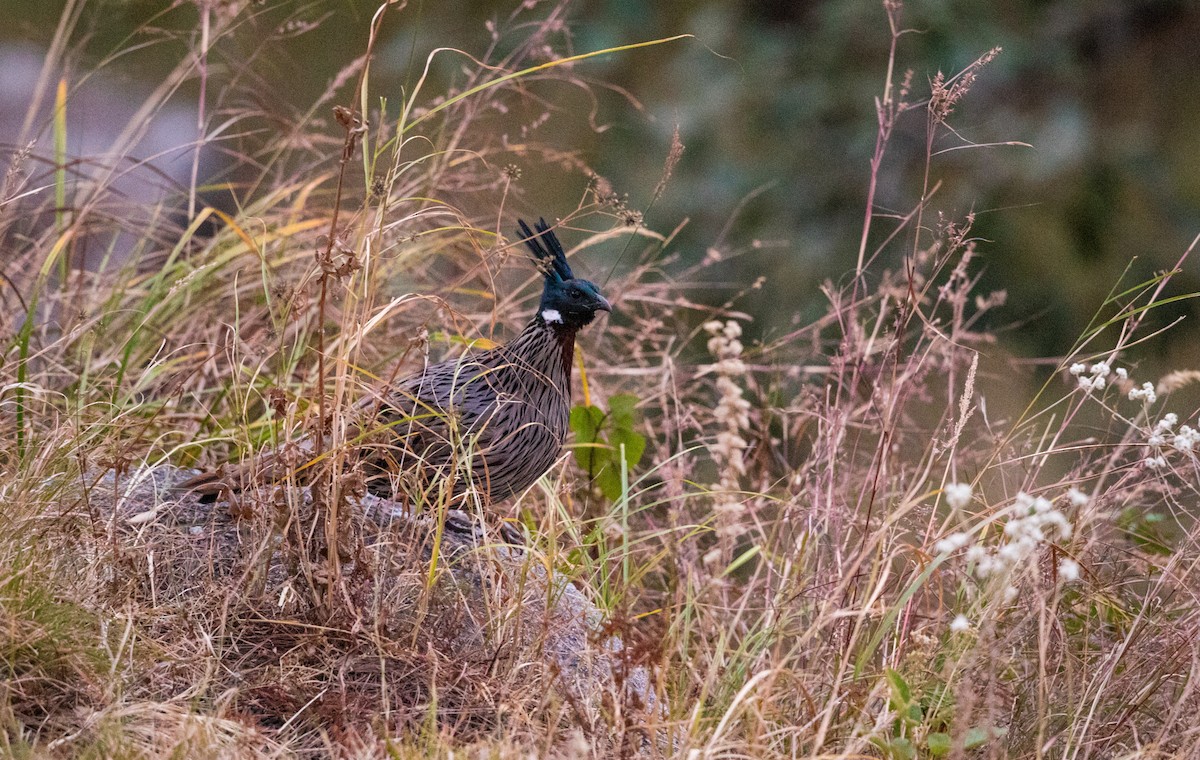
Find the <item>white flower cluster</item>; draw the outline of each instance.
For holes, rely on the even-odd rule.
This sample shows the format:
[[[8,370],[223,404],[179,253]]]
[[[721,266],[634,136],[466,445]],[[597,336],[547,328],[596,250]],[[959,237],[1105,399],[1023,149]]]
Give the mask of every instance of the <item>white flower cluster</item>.
[[[1151,470],[1166,470],[1169,465],[1168,457],[1173,451],[1191,456],[1200,449],[1200,431],[1188,425],[1177,426],[1179,422],[1177,414],[1166,412],[1149,432],[1146,439],[1147,451],[1142,461],[1143,466]],[[1101,361],[1089,366],[1083,363],[1075,363],[1069,366],[1069,373],[1076,378],[1079,389],[1088,394],[1106,387],[1109,375],[1115,375],[1123,384],[1132,386],[1127,393],[1128,400],[1142,402],[1145,409],[1159,401],[1154,383],[1144,381],[1140,386],[1130,382],[1128,370],[1120,367],[1113,369],[1109,363]]]
[[[1073,363],[1069,368],[1070,375],[1076,377],[1078,387],[1086,394],[1103,389],[1109,384],[1109,375],[1115,375],[1122,384],[1127,384],[1129,380],[1128,369],[1119,367],[1113,369],[1108,362],[1101,361],[1089,366],[1083,363]],[[1127,396],[1131,401],[1141,401],[1147,405],[1155,404],[1158,398],[1154,383],[1144,382],[1139,386],[1134,386],[1128,391]]]
[[[1080,566],[1075,560],[1068,558],[1064,558],[1059,562],[1058,570],[1060,578],[1067,582],[1072,582],[1079,579],[1080,571]]]
[[[746,474],[744,454],[749,445],[742,434],[750,425],[750,404],[743,396],[743,390],[737,381],[748,373],[741,357],[743,346],[739,339],[742,333],[740,324],[732,320],[723,322],[715,320],[704,323],[703,328],[710,335],[707,348],[716,360],[712,368],[717,375],[716,386],[719,398],[712,415],[719,426],[715,442],[709,447],[719,473],[719,482],[712,487],[719,496],[715,509],[718,518],[717,533],[721,540],[704,558],[706,565],[715,565],[729,561],[733,538],[741,531],[742,517],[747,509],[746,501],[739,496],[740,478]]]
[[[1081,363],[1072,364],[1069,369],[1070,373],[1077,378],[1079,388],[1089,395],[1094,390],[1101,390],[1105,388],[1107,383],[1106,379],[1112,371],[1109,364],[1105,362],[1097,362],[1089,368]],[[1128,374],[1121,368],[1117,373],[1124,379]]]
[[[1157,400],[1157,395],[1153,384],[1149,382],[1144,382],[1140,388],[1135,387],[1130,390],[1128,394],[1128,398],[1133,401],[1142,400],[1146,405],[1154,404]]]
[[[1158,421],[1147,437],[1148,454],[1144,460],[1145,466],[1151,469],[1165,469],[1168,464],[1166,455],[1172,450],[1187,454],[1194,452],[1200,444],[1200,431],[1186,424],[1176,428],[1179,422],[1178,415],[1174,413],[1166,413]]]
[[[715,419],[722,427],[711,450],[715,458],[723,465],[721,486],[725,490],[736,489],[738,476],[745,474],[744,451],[749,447],[741,432],[750,426],[749,412],[750,404],[743,396],[743,390],[735,380],[746,375],[746,369],[741,357],[743,346],[739,339],[742,333],[740,324],[732,320],[724,322],[714,320],[705,323],[704,329],[711,336],[707,344],[708,350],[717,360],[714,368],[717,374],[716,386],[720,397],[714,412]]]
[[[1067,493],[1067,498],[1071,505],[1077,509],[1085,507],[1090,503],[1090,498],[1086,493],[1075,487],[1071,487]]]
[[[733,320],[728,320],[723,323],[717,320],[712,320],[704,324],[704,330],[711,336],[707,344],[708,351],[719,360],[715,368],[721,375],[744,375],[746,370],[741,358],[743,346],[739,339],[742,334],[742,329],[739,323]]]
[[[1090,367],[1077,361],[1068,370],[1075,378],[1075,382],[1079,384],[1079,389],[1088,395],[1094,390],[1103,390],[1109,383],[1109,375],[1115,375],[1124,384],[1129,383],[1129,370],[1119,367],[1114,368],[1106,361],[1098,361]],[[1140,401],[1150,405],[1158,400],[1158,395],[1154,389],[1154,383],[1143,383],[1128,390],[1129,401]]]
[[[953,483],[945,486],[943,492],[946,502],[952,509],[960,509],[966,506],[971,500],[973,496],[973,490],[970,484],[962,483]]]
[[[1006,510],[1007,518],[999,546],[991,547],[973,541],[973,536],[965,532],[956,532],[938,541],[934,548],[938,554],[949,554],[969,546],[965,558],[974,565],[974,572],[980,579],[996,576],[1005,576],[1017,569],[1033,557],[1041,546],[1051,541],[1068,539],[1072,533],[1072,526],[1064,513],[1055,508],[1053,502],[1043,496],[1036,497],[1022,492],[1017,494],[1013,505]],[[1073,487],[1065,496],[1074,507],[1086,506],[1089,500],[1086,494]],[[1079,566],[1072,561],[1070,565],[1060,566],[1060,576],[1069,581],[1078,578]],[[1006,599],[1015,598],[1016,590],[1010,585],[1005,588]]]

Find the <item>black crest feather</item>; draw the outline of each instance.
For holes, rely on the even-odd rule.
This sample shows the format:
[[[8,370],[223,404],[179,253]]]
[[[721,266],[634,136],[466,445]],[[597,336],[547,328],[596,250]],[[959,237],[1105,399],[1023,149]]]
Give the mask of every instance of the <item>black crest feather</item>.
[[[540,271],[542,271],[548,281],[563,282],[574,277],[566,258],[565,252],[560,242],[543,218],[539,218],[532,231],[523,219],[518,219],[519,233],[531,251]]]

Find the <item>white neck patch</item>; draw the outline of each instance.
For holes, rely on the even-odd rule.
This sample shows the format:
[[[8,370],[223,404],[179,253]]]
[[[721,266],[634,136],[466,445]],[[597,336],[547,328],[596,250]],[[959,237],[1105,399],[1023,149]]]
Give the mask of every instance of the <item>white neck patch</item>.
[[[546,309],[541,312],[542,319],[547,323],[551,324],[555,323],[562,324],[563,320],[559,311],[554,309]]]

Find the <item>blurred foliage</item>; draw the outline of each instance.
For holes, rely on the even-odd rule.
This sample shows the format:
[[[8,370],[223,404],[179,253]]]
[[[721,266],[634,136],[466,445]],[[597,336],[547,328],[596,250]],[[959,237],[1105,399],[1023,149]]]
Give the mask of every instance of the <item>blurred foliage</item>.
[[[585,63],[579,72],[600,84],[595,97],[568,88],[542,93],[556,109],[595,109],[590,117],[536,138],[581,156],[658,229],[670,229],[688,219],[674,246],[688,263],[709,251],[750,252],[699,297],[722,303],[755,271],[768,275],[762,296],[741,306],[758,317],[757,335],[776,336],[820,309],[818,284],[852,269],[862,221],[862,202],[876,126],[874,99],[882,90],[889,38],[883,8],[870,0],[807,2],[703,0],[579,0],[564,15],[578,52],[686,32],[695,39]],[[1027,142],[1033,147],[984,147],[941,154],[934,161],[934,178],[945,181],[933,207],[955,217],[974,210],[988,288],[1008,290],[1009,304],[996,324],[1017,353],[1043,355],[1065,352],[1131,259],[1135,278],[1172,265],[1200,228],[1200,145],[1194,126],[1200,118],[1200,6],[1188,0],[911,0],[904,9],[908,33],[899,44],[899,74],[911,67],[916,100],[937,71],[954,74],[993,46],[1004,47],[953,117],[960,135],[946,135],[934,150],[970,143]],[[251,26],[293,25],[294,35],[261,55],[254,32],[215,54],[214,66],[245,65],[261,108],[301,116],[363,47],[374,1],[320,0],[305,4],[256,2]],[[385,22],[372,71],[374,92],[401,94],[419,77],[430,49],[449,45],[479,55],[492,39],[486,22],[513,29],[497,43],[501,51],[521,34],[520,22],[508,24],[516,3],[413,0]],[[155,38],[153,28],[187,30],[195,26],[195,5],[127,1],[90,3],[86,49],[76,58],[76,77],[132,41],[145,44],[105,68],[130,88],[130,110],[179,52],[177,40]],[[904,213],[916,202],[925,152],[923,110],[909,113],[887,154],[877,210]],[[548,216],[567,214],[582,194],[581,178],[551,166],[524,166],[523,205]],[[57,3],[18,3],[0,35],[0,45],[50,41],[60,8]],[[1196,365],[1197,333],[1186,325],[1140,347],[1149,370]],[[662,197],[652,202],[676,126],[687,149]],[[443,61],[430,69],[436,87],[454,81],[456,64]],[[1187,301],[1155,315],[1163,325],[1195,308]],[[470,202],[493,209],[500,199],[482,192]],[[1190,291],[1199,285],[1194,268],[1177,283]],[[541,2],[528,13],[543,18],[555,5]],[[179,96],[194,101],[199,87],[190,81]],[[506,128],[497,115],[497,140]]]
[[[916,98],[936,71],[954,74],[993,46],[1003,47],[953,118],[963,139],[978,144],[1017,140],[1034,146],[958,150],[936,158],[933,177],[947,180],[934,206],[956,216],[973,210],[986,264],[985,286],[1009,291],[1009,306],[1000,316],[1017,324],[1007,334],[1021,353],[1056,354],[1067,349],[1133,256],[1135,277],[1171,267],[1200,229],[1200,144],[1194,128],[1200,107],[1200,50],[1194,43],[1200,6],[1183,0],[1027,0],[1002,4],[970,0],[911,1],[905,4],[906,26],[917,31],[901,39],[898,68],[913,68]],[[769,333],[812,300],[819,279],[839,276],[852,267],[875,128],[873,98],[881,93],[889,38],[880,4],[855,0],[786,3],[670,2],[592,0],[578,16],[596,21],[580,28],[588,45],[682,29],[698,36],[690,50],[660,49],[636,59],[615,60],[606,76],[637,92],[658,120],[652,142],[639,130],[614,130],[600,167],[627,188],[653,187],[657,177],[649,156],[665,156],[675,121],[688,151],[671,188],[648,219],[663,226],[690,216],[697,247],[714,239],[739,201],[764,185],[769,188],[748,203],[729,239],[786,239],[788,248],[757,253],[755,263],[770,275],[760,309],[778,304],[763,330]],[[878,210],[905,213],[915,204],[924,157],[924,113],[910,113],[885,162]],[[1147,355],[1174,353],[1165,366],[1195,365],[1195,332],[1178,330],[1143,349]],[[1177,283],[1190,291],[1198,284],[1194,269]],[[1164,323],[1193,306],[1158,315]],[[638,157],[631,170],[620,170],[630,155]],[[935,150],[963,143],[948,137]]]

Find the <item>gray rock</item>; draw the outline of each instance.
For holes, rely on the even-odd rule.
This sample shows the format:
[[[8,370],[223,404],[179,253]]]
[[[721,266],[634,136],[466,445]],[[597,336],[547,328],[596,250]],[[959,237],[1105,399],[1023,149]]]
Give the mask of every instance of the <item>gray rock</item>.
[[[309,489],[273,487],[240,496],[237,502],[204,503],[174,487],[197,472],[166,465],[118,474],[110,469],[86,477],[80,513],[92,516],[92,553],[121,552],[110,581],[156,607],[199,599],[216,585],[280,618],[319,619],[346,632],[376,635],[399,647],[432,647],[455,662],[482,664],[508,663],[506,671],[534,679],[557,692],[587,732],[609,733],[614,726],[636,727],[659,710],[647,670],[629,663],[620,637],[603,632],[601,612],[565,576],[550,570],[512,527],[495,528],[470,513],[446,509],[443,515],[415,513],[402,504],[369,495],[345,499],[338,542],[339,567],[330,569],[327,558],[306,556],[315,512]],[[650,745],[644,735],[633,743],[644,750]]]

